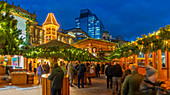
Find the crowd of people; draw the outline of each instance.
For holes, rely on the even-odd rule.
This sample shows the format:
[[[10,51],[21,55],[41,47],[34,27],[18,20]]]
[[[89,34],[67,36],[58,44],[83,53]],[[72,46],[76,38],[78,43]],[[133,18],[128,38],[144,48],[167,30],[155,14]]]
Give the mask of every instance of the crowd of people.
[[[100,73],[105,73],[106,78],[107,82],[107,86],[108,90],[109,88],[113,89],[113,95],[117,95],[116,92],[119,95],[167,95],[168,91],[167,91],[161,87],[161,84],[164,82],[157,82],[157,74],[156,69],[149,65],[146,66],[146,73],[144,77],[143,75],[138,73],[138,66],[130,63],[126,70],[123,70],[123,69],[118,62],[112,62],[104,64],[101,64],[93,62],[88,62],[72,61],[68,62],[70,63],[65,64],[63,60],[62,62],[61,60],[60,65],[56,64],[55,65],[53,69],[52,69],[49,77],[47,78],[50,80],[52,80],[52,85],[51,92],[52,90],[52,95],[55,95],[58,91],[58,95],[61,95],[61,91],[63,78],[64,74],[68,74],[69,76],[70,82],[70,86],[73,87],[73,81],[76,81],[77,83],[77,87],[80,88],[84,88],[84,76],[85,78],[85,75],[88,80],[88,85],[90,86],[92,85],[91,80],[94,74],[98,77],[100,77]],[[40,84],[42,82],[41,77],[41,75],[45,73],[48,74],[50,71],[50,67],[48,63],[44,63],[41,67],[41,64],[38,64],[37,69],[38,80]],[[75,78],[76,76],[77,78],[77,79]],[[80,82],[81,80],[81,84]]]
[[[118,63],[112,63],[114,64],[108,63],[107,63],[105,67],[106,67],[105,72],[106,77],[107,75],[107,86],[108,90],[109,88],[113,89],[113,95],[117,95],[115,92],[117,89],[118,95],[169,95],[170,94],[165,88],[161,87],[161,84],[165,82],[159,81],[157,81],[157,74],[156,69],[149,65],[146,66],[146,73],[144,77],[143,75],[138,73],[138,66],[133,64],[130,64],[128,67],[128,69],[123,71],[121,67]]]

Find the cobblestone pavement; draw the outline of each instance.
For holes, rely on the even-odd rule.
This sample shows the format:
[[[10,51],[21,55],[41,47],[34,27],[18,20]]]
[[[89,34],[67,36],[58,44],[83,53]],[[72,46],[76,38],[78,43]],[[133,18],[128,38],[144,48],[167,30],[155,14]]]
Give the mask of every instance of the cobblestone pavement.
[[[102,76],[97,78],[92,78],[92,86],[85,85],[85,88],[80,88],[79,90],[76,86],[75,84],[75,87],[70,87],[70,95],[112,95],[112,89],[107,89],[106,86],[106,78],[105,80],[104,75],[100,75]],[[41,88],[41,86],[37,86],[37,85],[35,86],[23,87],[9,86],[4,88],[3,86],[0,86],[0,95],[42,95]]]
[[[69,87],[71,88],[70,91],[70,95],[112,95],[112,91],[114,90],[110,89],[107,89],[106,83],[106,79],[105,79],[104,75],[100,75],[102,76],[97,78],[92,78],[92,86],[85,85],[85,88],[80,88],[80,89],[76,87]]]

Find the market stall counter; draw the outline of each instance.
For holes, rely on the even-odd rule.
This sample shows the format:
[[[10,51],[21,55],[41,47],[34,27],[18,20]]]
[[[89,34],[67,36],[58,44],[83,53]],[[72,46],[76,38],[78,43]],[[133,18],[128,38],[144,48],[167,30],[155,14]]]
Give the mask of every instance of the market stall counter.
[[[1,63],[0,66],[0,74],[5,74],[5,68]]]
[[[27,84],[27,72],[12,72],[11,75],[11,81],[13,85],[23,84]]]
[[[42,77],[42,95],[51,95],[51,80],[48,80],[48,78],[49,74],[43,74]],[[69,91],[70,93],[69,88],[69,79],[68,75],[64,75],[63,83],[63,87],[61,92],[62,94],[63,95],[69,95]],[[57,94],[56,93],[56,95],[57,95]]]

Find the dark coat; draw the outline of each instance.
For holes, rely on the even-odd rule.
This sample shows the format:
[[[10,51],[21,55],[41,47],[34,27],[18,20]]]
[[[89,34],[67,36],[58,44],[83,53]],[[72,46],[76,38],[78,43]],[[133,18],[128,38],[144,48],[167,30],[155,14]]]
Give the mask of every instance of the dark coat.
[[[147,79],[146,75],[145,77],[140,85],[140,90],[139,88],[141,95],[170,95],[169,91],[168,91],[165,89],[161,87],[161,84],[164,82],[159,81],[155,83],[153,83],[148,79]]]
[[[29,63],[29,71],[32,71],[32,63]]]
[[[113,72],[113,76],[116,77],[122,77],[122,73],[123,74],[121,66],[118,64],[117,64],[113,66],[114,71]]]
[[[148,77],[145,77],[140,85],[140,89],[139,89],[142,94],[143,95],[156,95],[157,91],[156,89],[156,85],[157,84],[153,83],[146,78]]]
[[[61,89],[63,87],[63,83],[64,73],[62,69],[60,68],[62,67],[56,67],[58,68],[53,68],[50,75],[48,77],[49,80],[52,80],[51,84],[51,88],[56,89]]]
[[[126,77],[127,76],[131,74],[131,70],[129,69],[128,69],[124,71],[122,77],[122,83],[123,83]]]
[[[100,64],[97,64],[96,71],[100,71]]]
[[[77,68],[78,72],[78,76],[84,76],[84,74],[86,71],[86,66],[84,64],[80,64]]]
[[[123,82],[121,95],[140,95],[139,89],[140,83],[141,83],[143,79],[143,75],[139,74],[138,75],[138,71],[132,71],[132,74],[131,74],[126,77],[124,82]]]
[[[110,76],[113,77],[113,73],[114,71],[113,66],[109,65],[106,67],[106,68],[105,72],[106,76]]]
[[[49,64],[47,64],[45,65],[46,71],[46,73],[49,73],[50,69],[50,68]]]

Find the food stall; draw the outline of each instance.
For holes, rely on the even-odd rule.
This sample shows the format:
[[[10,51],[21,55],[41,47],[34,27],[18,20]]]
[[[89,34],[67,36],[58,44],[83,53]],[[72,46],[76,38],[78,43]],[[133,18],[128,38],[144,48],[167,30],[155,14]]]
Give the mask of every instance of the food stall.
[[[50,75],[47,74],[43,74],[42,77],[42,95],[51,95],[51,80],[48,80],[48,76]],[[69,88],[69,79],[68,75],[64,75],[63,83],[63,87],[61,92],[62,94],[63,95],[69,95],[69,91],[70,93]]]

